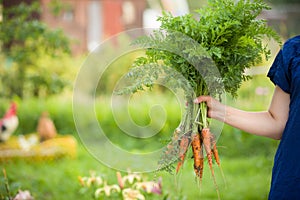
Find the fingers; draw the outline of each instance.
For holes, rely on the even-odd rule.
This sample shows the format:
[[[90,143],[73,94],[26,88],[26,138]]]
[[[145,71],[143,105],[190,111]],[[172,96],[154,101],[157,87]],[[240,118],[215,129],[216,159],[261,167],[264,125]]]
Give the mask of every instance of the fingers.
[[[200,96],[195,99],[194,98],[194,103],[197,103],[206,102],[207,108],[207,116],[210,118],[219,119],[217,120],[224,121],[226,107],[218,101],[212,97],[211,96],[207,96],[203,95],[204,96]]]
[[[212,97],[210,96],[206,96],[202,95],[204,96],[200,96],[195,99],[194,98],[194,103],[199,103],[204,102],[208,103],[212,101]]]
[[[210,96],[207,96],[203,95],[201,96],[200,96],[193,100],[194,103],[197,104],[202,102],[206,102],[208,104],[214,99]],[[186,102],[185,105],[188,106],[188,102]]]

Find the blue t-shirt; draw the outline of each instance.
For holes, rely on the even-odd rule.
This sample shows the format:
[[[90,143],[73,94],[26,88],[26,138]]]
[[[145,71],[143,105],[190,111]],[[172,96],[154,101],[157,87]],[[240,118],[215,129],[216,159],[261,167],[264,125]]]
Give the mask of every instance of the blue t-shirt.
[[[271,187],[269,195],[269,200],[281,200],[285,199],[289,200],[300,199],[300,35],[286,41],[282,48],[277,55],[269,71],[268,76],[273,83],[278,86],[284,91],[290,94],[289,116],[279,145],[274,160],[274,164],[272,174],[272,178]]]

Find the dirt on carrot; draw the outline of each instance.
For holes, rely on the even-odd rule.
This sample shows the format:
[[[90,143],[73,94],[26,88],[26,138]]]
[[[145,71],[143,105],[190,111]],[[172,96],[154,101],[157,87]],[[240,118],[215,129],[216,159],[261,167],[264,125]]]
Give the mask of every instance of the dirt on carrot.
[[[194,161],[194,170],[197,177],[199,178],[201,184],[203,173],[203,160],[204,160],[203,156],[202,141],[199,133],[198,133],[193,136],[191,147],[192,146],[193,155]]]
[[[190,139],[188,135],[183,135],[179,142],[179,160],[177,164],[176,173],[178,173],[180,169],[184,162],[186,154],[188,150],[188,148],[190,144]]]

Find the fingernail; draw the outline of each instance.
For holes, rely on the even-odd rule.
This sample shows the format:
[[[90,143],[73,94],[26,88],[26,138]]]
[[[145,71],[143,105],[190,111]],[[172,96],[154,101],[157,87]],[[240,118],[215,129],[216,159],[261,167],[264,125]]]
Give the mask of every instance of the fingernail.
[[[194,99],[193,103],[194,102],[195,103],[199,103],[198,99]]]

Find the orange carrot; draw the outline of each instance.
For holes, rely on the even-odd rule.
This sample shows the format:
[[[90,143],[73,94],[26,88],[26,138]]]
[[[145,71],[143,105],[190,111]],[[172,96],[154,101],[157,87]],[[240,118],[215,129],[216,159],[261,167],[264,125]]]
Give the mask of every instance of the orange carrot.
[[[216,141],[214,136],[211,137],[213,148],[212,146],[212,150],[211,150],[213,155],[214,155],[215,160],[219,168],[222,175],[223,179],[226,185],[225,177],[221,166],[219,155],[218,152],[216,145]]]
[[[204,147],[206,152],[209,166],[211,170],[212,175],[214,176],[213,166],[211,150],[211,136],[209,128],[203,128],[201,132],[203,140]]]
[[[213,155],[218,166],[220,166],[220,160],[218,152],[216,145],[216,142],[214,136],[211,136],[211,141],[212,147],[211,152],[212,150]]]
[[[180,130],[180,128],[176,128],[174,132],[173,131],[172,141],[178,141]],[[174,147],[173,145],[174,143],[172,142],[168,144],[165,152],[163,153],[166,155],[170,154],[172,151]]]
[[[194,135],[192,142],[192,147],[194,162],[194,170],[197,177],[199,177],[201,183],[203,172],[203,159],[202,142],[199,133],[198,133]]]
[[[219,200],[220,198],[220,196],[218,188],[215,177],[213,168],[212,155],[212,146],[211,142],[212,136],[209,128],[203,128],[201,132],[203,138],[203,142],[204,146],[207,156],[208,162],[211,172],[212,176],[216,189],[218,196]]]
[[[185,156],[189,146],[190,141],[188,136],[187,135],[183,135],[181,139],[180,138],[179,147],[179,161],[177,165],[176,172],[177,173],[178,173],[180,169],[184,162]]]

